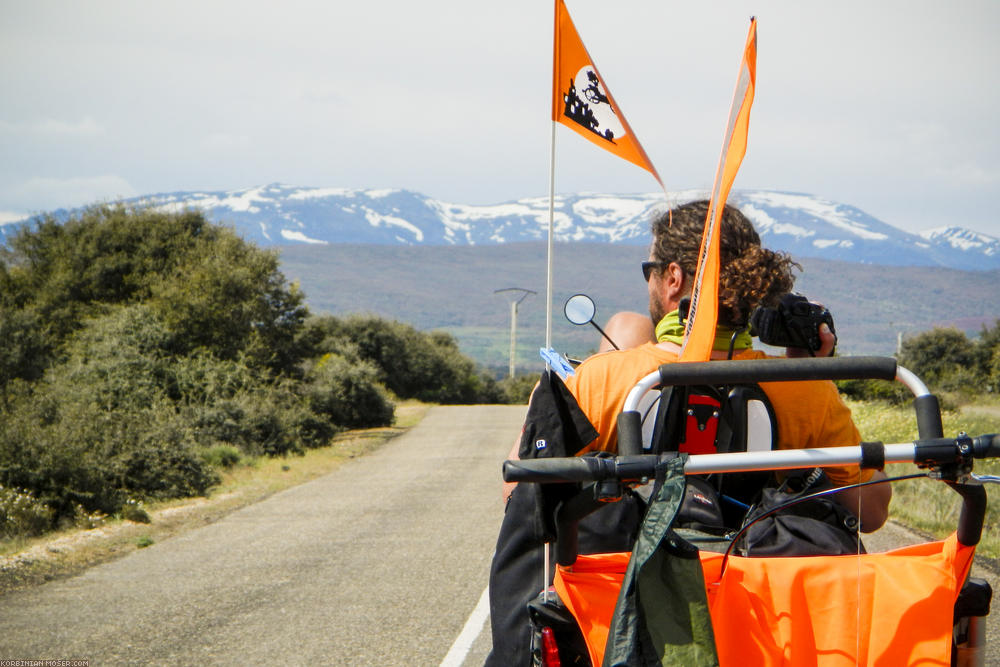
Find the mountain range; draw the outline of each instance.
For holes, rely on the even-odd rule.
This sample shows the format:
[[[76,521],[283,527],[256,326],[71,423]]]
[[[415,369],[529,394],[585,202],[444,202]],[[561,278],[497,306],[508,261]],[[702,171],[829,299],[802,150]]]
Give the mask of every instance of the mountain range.
[[[342,244],[412,245],[489,245],[545,240],[549,221],[549,198],[537,197],[490,205],[450,204],[408,190],[319,188],[273,184],[233,191],[188,191],[147,195],[123,201],[128,205],[149,205],[163,210],[202,209],[212,221],[233,226],[241,236],[262,246]],[[965,229],[956,223],[914,234],[891,226],[857,208],[808,194],[760,190],[733,191],[729,200],[753,221],[766,246],[800,257],[894,266],[933,266],[967,270],[990,270],[1000,268],[1000,239]],[[583,194],[558,194],[553,201],[554,234],[557,241],[646,245],[649,241],[649,221],[652,211],[667,206],[664,194]],[[671,193],[671,204],[706,197],[706,192],[691,190]],[[0,226],[0,234],[9,233],[18,222]],[[78,211],[55,211],[56,218],[66,218]]]

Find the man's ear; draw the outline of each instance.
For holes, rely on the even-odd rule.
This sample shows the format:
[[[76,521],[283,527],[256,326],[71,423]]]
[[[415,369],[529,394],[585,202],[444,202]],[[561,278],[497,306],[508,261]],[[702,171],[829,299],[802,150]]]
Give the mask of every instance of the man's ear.
[[[688,292],[685,288],[686,274],[680,265],[675,262],[671,262],[668,266],[664,273],[665,285],[667,289],[666,296],[672,301],[677,301]]]

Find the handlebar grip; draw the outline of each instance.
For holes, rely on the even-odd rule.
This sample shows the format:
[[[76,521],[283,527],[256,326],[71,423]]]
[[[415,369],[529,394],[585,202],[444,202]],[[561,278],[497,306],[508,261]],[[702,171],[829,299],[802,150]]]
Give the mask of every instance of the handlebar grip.
[[[502,475],[505,482],[529,482],[544,483],[581,482],[611,480],[632,481],[654,476],[657,464],[662,457],[657,455],[638,455],[613,457],[591,456],[521,460],[505,460],[502,467]]]
[[[794,359],[768,359],[675,363],[665,364],[659,368],[661,384],[675,386],[682,385],[727,384],[785,381],[861,379],[879,379],[891,381],[895,379],[897,364],[893,357],[863,357],[810,358]]]
[[[527,460],[505,460],[502,467],[502,474],[504,482],[537,482],[541,483],[566,482],[579,482],[614,477],[614,459],[593,457],[567,457],[565,458],[547,458]]]
[[[987,434],[973,438],[973,449],[975,458],[1000,458],[1000,434]]]

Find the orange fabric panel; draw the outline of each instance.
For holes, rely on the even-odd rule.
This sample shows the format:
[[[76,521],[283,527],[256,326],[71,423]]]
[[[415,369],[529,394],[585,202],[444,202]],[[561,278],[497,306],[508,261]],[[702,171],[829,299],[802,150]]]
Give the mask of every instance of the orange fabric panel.
[[[592,665],[601,665],[611,620],[631,553],[611,553],[606,554],[580,555],[572,568],[558,566],[554,579],[554,586],[559,597],[577,620],[588,646]]]
[[[913,546],[885,553],[856,556],[780,558],[730,558],[724,576],[720,582],[721,554],[703,552],[701,556],[720,664],[733,667],[817,665],[827,667],[854,665],[950,665],[953,604],[971,566],[974,548],[959,545],[954,534],[946,540]],[[629,554],[582,555],[571,571],[561,567],[556,571],[556,588],[562,600],[580,622],[595,664],[599,666]]]

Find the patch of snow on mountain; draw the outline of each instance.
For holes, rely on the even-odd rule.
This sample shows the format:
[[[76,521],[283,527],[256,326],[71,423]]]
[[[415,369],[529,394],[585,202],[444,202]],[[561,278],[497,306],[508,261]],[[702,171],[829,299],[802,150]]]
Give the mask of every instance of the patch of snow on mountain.
[[[446,238],[453,239],[458,232],[464,232],[466,236],[466,241],[469,241],[469,233],[472,229],[472,225],[456,217],[453,212],[461,213],[461,208],[457,205],[449,204],[432,200],[428,200],[426,203],[429,208],[433,210],[441,221],[445,228],[445,234]]]
[[[408,221],[398,217],[380,214],[370,209],[365,209],[365,218],[372,226],[377,227],[385,225],[391,225],[400,227],[409,231],[418,242],[423,241],[424,235],[422,230]]]
[[[161,209],[169,203],[181,203],[184,205],[173,209],[178,211],[188,207],[198,208],[207,211],[218,208],[227,208],[236,212],[258,213],[262,210],[255,203],[264,203],[277,204],[274,200],[261,196],[261,191],[265,188],[261,187],[247,190],[222,193],[224,196],[206,193],[198,193],[180,201],[175,198],[158,199],[154,197],[149,199],[153,201],[162,201],[167,203],[156,206]]]
[[[850,248],[854,246],[853,241],[849,240],[816,239],[812,241],[812,245],[817,248],[824,249],[822,248],[835,247]]]
[[[1000,245],[1000,240],[984,234],[953,226],[945,226],[922,231],[918,234],[929,241],[944,242],[953,247],[964,251],[982,249],[984,254],[992,256]]]
[[[740,209],[754,224],[759,233],[768,233],[789,235],[798,238],[807,238],[815,235],[815,231],[794,224],[778,222],[767,211],[752,204],[744,204]]]
[[[265,188],[261,187],[248,190],[241,193],[227,193],[229,196],[221,201],[220,205],[225,206],[235,211],[240,211],[252,213],[258,213],[262,209],[254,204],[259,203],[271,203],[274,201],[261,195],[261,193]]]
[[[346,188],[341,188],[329,187],[327,188],[301,188],[288,195],[288,199],[297,200],[303,200],[316,199],[330,197],[352,197],[356,196],[356,192]]]
[[[486,220],[500,218],[523,216],[536,216],[542,211],[520,202],[492,205],[476,205],[446,204],[447,210],[452,218],[458,220]]]
[[[162,203],[158,203],[152,206],[152,209],[158,212],[170,214],[175,214],[184,212],[185,210],[193,207],[190,202],[177,201],[175,200]],[[157,201],[153,199],[149,199],[150,202]]]
[[[397,189],[378,189],[374,190],[367,190],[363,192],[368,197],[372,199],[377,199],[386,197],[401,191]]]
[[[797,209],[821,219],[860,238],[867,240],[885,240],[889,238],[885,233],[871,231],[864,223],[854,220],[842,210],[842,206],[830,201],[811,196],[791,193],[769,192],[755,192],[747,195],[748,199],[765,205],[793,209]]]
[[[648,206],[647,202],[639,199],[628,199],[605,197],[589,197],[576,201],[572,207],[573,212],[588,223],[618,223],[624,220],[631,219],[642,214]]]

